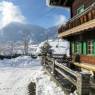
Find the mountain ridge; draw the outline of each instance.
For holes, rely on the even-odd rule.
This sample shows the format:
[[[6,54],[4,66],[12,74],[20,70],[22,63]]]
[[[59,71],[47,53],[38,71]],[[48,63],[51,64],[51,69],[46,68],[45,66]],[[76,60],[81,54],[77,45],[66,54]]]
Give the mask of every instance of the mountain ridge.
[[[28,35],[29,35],[29,40],[31,40],[31,42],[35,43],[39,43],[47,39],[47,35],[49,40],[49,38],[54,38],[55,36],[56,34],[57,36],[57,28],[55,27],[51,27],[53,28],[46,29],[40,26],[28,24],[26,24],[15,22],[13,22],[9,24],[2,29],[0,33],[0,41],[6,42],[7,41],[12,41],[16,42],[19,41],[23,41],[23,35],[24,33]]]

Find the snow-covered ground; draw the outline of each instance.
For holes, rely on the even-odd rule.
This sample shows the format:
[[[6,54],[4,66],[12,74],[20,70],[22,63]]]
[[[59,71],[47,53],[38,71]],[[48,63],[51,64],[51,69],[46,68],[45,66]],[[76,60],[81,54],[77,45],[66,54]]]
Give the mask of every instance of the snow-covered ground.
[[[0,95],[29,95],[28,92],[28,86],[30,82],[35,82],[36,84],[36,95],[64,95],[64,93],[61,89],[61,88],[56,86],[56,84],[52,81],[51,80],[49,76],[44,72],[40,64],[40,58],[36,59],[32,59],[31,57],[25,56],[24,57],[20,57],[13,59],[9,60],[7,59],[0,61],[0,65],[5,64],[6,68],[5,66],[4,68],[4,65],[0,67]],[[13,64],[11,65],[6,65],[7,64]],[[16,65],[13,65],[14,64]],[[18,65],[19,64],[21,65]]]

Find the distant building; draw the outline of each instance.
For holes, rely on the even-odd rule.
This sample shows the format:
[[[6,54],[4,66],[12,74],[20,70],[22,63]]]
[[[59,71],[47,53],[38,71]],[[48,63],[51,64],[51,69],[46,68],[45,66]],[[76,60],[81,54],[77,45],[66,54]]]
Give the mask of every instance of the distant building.
[[[65,55],[70,56],[70,54],[69,47],[70,49],[69,42],[68,41],[60,39],[49,39],[48,42],[51,47],[52,51],[53,54],[56,55],[62,55],[67,54]],[[48,41],[43,41],[45,42],[41,42],[37,48],[36,53],[37,54],[39,55],[41,52],[41,48],[44,44],[44,43]]]

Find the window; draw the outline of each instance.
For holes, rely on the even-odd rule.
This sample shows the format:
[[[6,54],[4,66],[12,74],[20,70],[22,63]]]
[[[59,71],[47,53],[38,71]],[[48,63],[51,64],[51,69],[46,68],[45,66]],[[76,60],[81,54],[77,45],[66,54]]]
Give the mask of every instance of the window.
[[[72,42],[71,46],[72,44],[72,53],[75,54],[82,54],[82,42]]]
[[[76,42],[76,52],[77,54],[81,54],[81,50],[82,46],[81,47],[81,42]]]
[[[84,5],[81,5],[77,10],[77,14],[82,14],[80,13],[84,12],[85,8],[84,10]]]
[[[92,40],[87,42],[89,43],[87,44],[88,46],[88,54],[93,54],[93,41]]]

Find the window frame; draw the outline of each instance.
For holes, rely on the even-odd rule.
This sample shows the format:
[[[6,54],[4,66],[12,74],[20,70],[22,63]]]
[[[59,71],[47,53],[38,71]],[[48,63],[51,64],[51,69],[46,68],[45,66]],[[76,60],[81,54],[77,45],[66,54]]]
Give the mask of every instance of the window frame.
[[[87,51],[88,55],[93,55],[93,48],[94,50],[93,40],[89,40],[88,42],[87,40]]]
[[[83,43],[79,41],[75,43],[75,49],[76,47],[75,53],[78,54],[82,54],[82,50],[81,52],[82,47],[83,46],[79,45]]]
[[[83,11],[84,13],[85,8],[84,4],[80,6],[77,10],[77,14],[81,14]],[[84,10],[81,12],[82,8]]]

